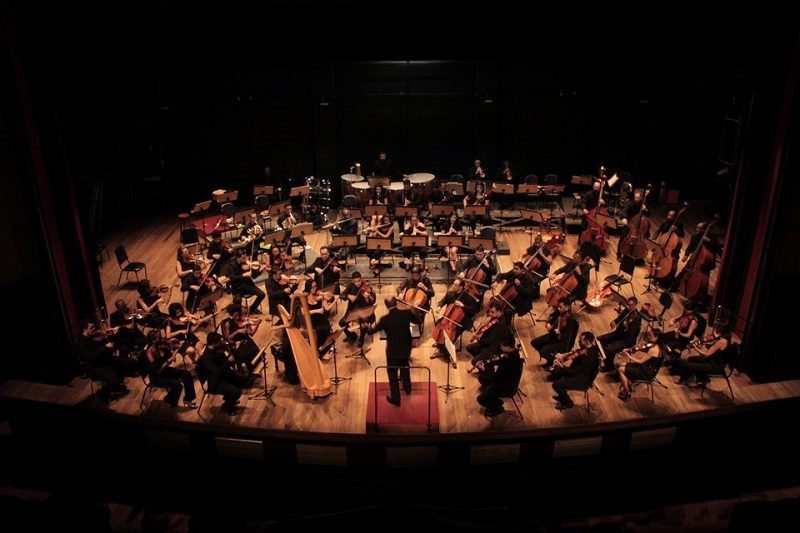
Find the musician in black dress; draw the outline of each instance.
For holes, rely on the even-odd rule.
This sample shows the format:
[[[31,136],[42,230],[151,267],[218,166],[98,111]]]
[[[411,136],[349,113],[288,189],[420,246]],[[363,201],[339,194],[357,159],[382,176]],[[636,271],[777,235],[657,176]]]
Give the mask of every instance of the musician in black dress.
[[[372,189],[372,193],[369,201],[369,205],[380,205],[389,206],[390,202],[388,193],[384,187],[380,184],[376,184],[374,188]]]
[[[505,319],[510,324],[515,313],[518,316],[523,316],[531,311],[535,292],[534,284],[532,279],[532,275],[526,272],[523,261],[514,262],[512,270],[497,275],[493,283],[504,281],[508,284],[514,284],[516,289],[517,294],[511,301],[505,302]],[[499,299],[503,292],[503,289],[495,296]]]
[[[234,251],[230,245],[222,240],[222,233],[218,230],[212,231],[212,240],[207,249],[207,258],[212,261],[212,266],[211,266],[208,274],[213,275],[219,273],[222,267],[234,258]]]
[[[191,331],[193,323],[197,320],[185,314],[185,310],[182,304],[176,302],[171,304],[168,309],[169,313],[169,318],[166,324],[166,339],[172,343],[179,354],[189,357],[193,362],[196,361],[196,346],[200,339]]]
[[[499,349],[500,341],[507,337],[511,336],[508,325],[505,319],[502,306],[498,302],[492,301],[487,311],[487,317],[485,321],[475,332],[471,340],[471,343],[467,345],[467,351],[472,357],[472,361],[473,367],[480,360],[484,359],[496,353]]]
[[[471,228],[474,233],[479,220],[482,225],[490,225],[492,222],[488,215],[488,207],[490,203],[490,193],[485,190],[485,186],[483,182],[479,182],[475,184],[475,190],[467,194],[462,201],[465,208],[469,206],[487,206],[486,214],[482,215],[465,215],[464,220]]]
[[[631,393],[630,386],[630,381],[652,381],[656,376],[661,365],[663,354],[663,348],[660,344],[662,333],[659,328],[654,328],[647,333],[646,342],[638,352],[630,354],[630,362],[620,365],[618,372],[621,383],[620,389],[617,396],[624,401],[630,398]]]
[[[405,259],[404,263],[406,269],[410,268],[412,261],[413,254],[416,253],[419,255],[422,265],[424,269],[428,249],[427,242],[428,232],[424,225],[419,219],[417,215],[412,215],[408,223],[403,230],[403,235],[420,236],[425,237],[425,246],[411,246],[403,247],[403,254]]]
[[[637,309],[638,301],[635,297],[629,297],[625,307],[618,312],[618,316],[611,322],[612,331],[602,335],[598,338],[598,342],[603,346],[606,358],[603,365],[602,371],[605,373],[615,372],[614,358],[617,353],[624,349],[629,348],[635,345],[639,335],[642,321],[641,314]]]
[[[148,377],[153,386],[167,388],[168,392],[164,400],[170,406],[177,407],[178,400],[183,389],[183,404],[187,407],[195,407],[196,392],[194,386],[194,379],[191,373],[186,370],[170,366],[174,358],[173,350],[168,339],[162,337],[159,330],[151,330],[147,335],[148,345],[141,357],[142,369]]]
[[[304,287],[304,292],[308,294],[308,308],[318,347],[322,346],[328,339],[332,332],[330,320],[335,301],[333,294],[324,294],[315,280],[307,280]],[[331,357],[331,353],[326,350],[319,350],[321,359],[326,360]]]
[[[239,401],[242,391],[248,380],[247,376],[237,373],[234,369],[226,349],[226,344],[222,335],[216,332],[210,332],[207,337],[207,345],[197,364],[196,369],[198,376],[207,381],[209,393],[222,395],[224,401],[221,410],[230,415],[236,414]]]
[[[399,388],[399,380],[402,379],[404,389],[407,395],[411,394],[412,386],[410,375],[409,362],[412,345],[412,340],[410,329],[412,323],[420,324],[421,320],[417,311],[412,309],[398,309],[395,297],[385,297],[385,303],[388,311],[371,330],[373,334],[382,330],[386,335],[386,358],[387,371],[390,389],[390,395],[385,397],[388,402],[399,407],[401,403]]]
[[[244,319],[241,304],[231,303],[226,309],[229,317],[222,321],[221,327],[222,333],[237,366],[250,374],[256,365],[253,360],[260,351],[253,338],[262,321],[259,317]]]
[[[348,314],[354,310],[361,309],[374,305],[376,299],[374,291],[370,287],[368,282],[364,280],[359,272],[352,273],[352,280],[345,289],[339,294],[341,299],[348,302],[347,309],[339,323],[340,327],[344,328],[349,324],[345,320]],[[346,329],[345,332],[346,342],[352,342],[358,339],[359,346],[363,345],[364,337],[366,333],[366,328],[362,328],[359,336]],[[362,323],[373,323],[376,315],[372,314],[366,320],[362,320]]]
[[[663,343],[668,360],[671,363],[680,358],[680,354],[689,344],[694,336],[698,333],[699,319],[694,310],[690,308],[685,308],[684,313],[679,317],[669,322],[676,328],[672,331],[664,334]]]
[[[333,256],[327,246],[320,247],[320,254],[305,272],[308,274],[312,274],[318,286],[322,289],[327,289],[332,286],[332,293],[338,295],[340,291],[339,283],[341,270],[338,265],[337,258]]]
[[[152,286],[148,280],[142,278],[137,285],[137,291],[139,295],[136,301],[136,306],[137,310],[142,312],[144,316],[142,320],[142,324],[148,327],[160,328],[164,327],[169,316],[160,309],[161,304],[166,303],[164,298],[161,294],[159,288]]]
[[[96,322],[88,320],[82,323],[81,333],[76,342],[76,351],[87,377],[104,383],[97,393],[97,397],[104,403],[108,403],[112,396],[118,396],[126,394],[129,390],[124,384],[124,376],[135,374],[135,362],[127,358],[114,356],[115,346],[109,335],[99,329]]]
[[[516,392],[522,375],[523,368],[522,359],[513,339],[509,336],[500,341],[499,352],[478,364],[484,369],[479,371],[478,378],[481,385],[479,394],[477,398],[478,403],[485,408],[485,416],[494,417],[504,412],[503,402],[501,398],[513,396]]]
[[[709,374],[718,374],[723,372],[728,357],[733,348],[729,326],[721,324],[715,328],[714,336],[710,337],[714,343],[706,347],[696,347],[695,349],[699,355],[693,356],[677,361],[672,367],[680,376],[674,381],[679,384],[687,384],[694,378],[699,386],[710,382]]]
[[[331,235],[336,235],[353,236],[358,234],[358,220],[352,217],[352,212],[347,208],[343,208],[339,215],[339,220],[330,229]],[[333,246],[329,247],[331,251],[337,254],[340,259],[345,260],[348,258],[351,251],[349,246],[344,246],[340,247]]]
[[[289,282],[287,282],[280,270],[272,270],[269,277],[265,283],[265,287],[268,295],[269,309],[270,315],[278,318],[277,324],[283,324],[282,318],[277,306],[282,305],[288,312],[290,305],[290,296],[293,291],[293,289]]]
[[[560,410],[572,408],[574,404],[566,391],[571,390],[585,390],[592,385],[600,364],[599,350],[595,344],[595,336],[590,332],[586,331],[581,334],[579,340],[579,346],[586,351],[574,358],[569,366],[559,368],[552,386],[557,395],[553,398],[558,400],[556,408]]]
[[[266,296],[264,292],[255,285],[254,278],[259,274],[252,270],[248,264],[248,259],[246,255],[239,255],[235,260],[227,265],[223,272],[230,280],[230,285],[234,303],[241,303],[243,297],[256,296],[250,306],[250,313],[255,314],[260,313],[260,305]]]
[[[128,306],[125,300],[119,299],[115,301],[115,311],[110,314],[109,323],[112,328],[116,328],[116,332],[113,335],[112,339],[121,356],[127,356],[133,351],[142,348],[146,342],[146,338],[137,324],[137,316]]]
[[[553,363],[556,353],[567,352],[573,347],[569,344],[577,330],[578,326],[577,322],[571,313],[571,304],[569,299],[565,298],[558,299],[557,306],[551,314],[548,321],[545,325],[547,333],[536,338],[531,341],[531,345],[537,350],[541,358],[545,360],[543,367],[550,367]]]
[[[280,245],[273,245],[270,246],[267,260],[270,271],[288,271],[289,269],[288,264],[294,264],[294,262],[291,258],[287,262],[287,257]]]

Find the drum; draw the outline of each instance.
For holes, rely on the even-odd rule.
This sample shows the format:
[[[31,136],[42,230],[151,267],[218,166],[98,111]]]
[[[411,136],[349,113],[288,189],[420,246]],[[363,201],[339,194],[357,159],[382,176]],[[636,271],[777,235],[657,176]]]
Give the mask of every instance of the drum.
[[[341,176],[342,196],[352,195],[355,194],[352,187],[353,184],[364,180],[364,177],[354,174],[345,174]]]
[[[368,182],[361,181],[352,184],[354,192],[358,199],[361,206],[365,206],[368,205],[371,195],[371,188]]]
[[[422,200],[426,203],[431,196],[433,191],[433,184],[435,177],[433,173],[416,173],[408,175],[408,179],[412,184],[416,185],[421,195]]]
[[[393,182],[388,185],[387,189],[393,191],[399,191],[403,190],[403,183],[401,182]]]

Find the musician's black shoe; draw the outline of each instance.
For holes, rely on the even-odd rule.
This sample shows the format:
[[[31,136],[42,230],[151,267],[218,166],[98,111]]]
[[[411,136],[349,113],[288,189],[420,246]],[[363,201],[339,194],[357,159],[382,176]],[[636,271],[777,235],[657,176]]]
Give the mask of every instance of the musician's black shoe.
[[[556,409],[561,410],[565,410],[574,407],[574,403],[572,401],[568,404],[562,403],[560,402],[556,404]]]
[[[405,390],[406,395],[411,395],[412,389],[410,388],[406,389]]]
[[[391,398],[392,397],[388,395],[385,397],[387,402],[398,407],[402,404],[401,403],[399,399],[395,400]]]

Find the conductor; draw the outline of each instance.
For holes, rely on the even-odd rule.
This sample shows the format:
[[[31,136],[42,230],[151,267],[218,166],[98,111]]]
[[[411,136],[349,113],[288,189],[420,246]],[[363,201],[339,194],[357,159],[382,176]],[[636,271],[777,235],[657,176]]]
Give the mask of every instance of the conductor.
[[[388,310],[387,314],[382,317],[372,329],[372,333],[382,330],[386,332],[386,341],[387,371],[391,394],[385,397],[388,402],[399,407],[401,403],[400,399],[398,373],[403,382],[403,386],[406,394],[411,394],[411,385],[409,363],[412,339],[410,329],[411,323],[420,324],[421,320],[417,312],[412,310],[398,309],[395,297],[386,297],[384,301]]]

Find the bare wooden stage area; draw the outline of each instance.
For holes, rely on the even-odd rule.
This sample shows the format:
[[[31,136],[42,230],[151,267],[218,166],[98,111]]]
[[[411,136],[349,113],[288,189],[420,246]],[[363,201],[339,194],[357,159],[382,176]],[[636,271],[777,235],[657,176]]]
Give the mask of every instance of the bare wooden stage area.
[[[373,366],[385,364],[385,341],[367,338],[369,364],[362,359],[342,357],[357,348],[353,345],[341,343],[337,345],[339,375],[353,378],[335,387],[336,393],[322,399],[312,400],[298,387],[284,383],[269,357],[268,379],[271,385],[279,385],[273,396],[274,403],[246,398],[261,391],[261,378],[256,379],[253,389],[243,392],[241,414],[229,416],[220,411],[221,397],[210,396],[200,411],[184,407],[171,408],[162,401],[164,390],[157,390],[145,399],[143,411],[138,408],[144,385],[139,377],[126,379],[131,393],[106,407],[90,396],[90,385],[86,379],[76,378],[70,386],[56,386],[9,380],[0,389],[2,395],[24,399],[103,410],[131,416],[266,429],[351,434],[364,433],[369,383],[373,381]],[[438,402],[441,433],[517,431],[636,420],[729,407],[733,405],[724,380],[714,379],[702,399],[698,390],[675,384],[663,369],[660,380],[667,388],[655,386],[655,402],[651,402],[646,388],[637,389],[628,403],[617,399],[618,382],[609,375],[599,374],[596,383],[602,393],[591,391],[592,412],[586,411],[583,393],[571,392],[576,407],[562,412],[554,408],[553,391],[530,343],[531,339],[545,332],[543,323],[534,324],[530,317],[517,318],[514,322],[527,360],[520,387],[527,396],[520,406],[524,419],[519,418],[510,400],[505,400],[506,412],[494,418],[486,418],[476,400],[479,384],[473,374],[468,374],[469,356],[459,354],[458,369],[449,368],[451,384],[465,387],[447,396],[441,391],[433,401]],[[109,245],[124,244],[131,260],[146,262],[150,279],[156,284],[176,284],[175,257],[179,238],[177,224],[171,218],[116,235]],[[753,383],[747,375],[737,373],[731,378],[737,404],[754,403],[800,395],[800,380],[765,384]],[[422,338],[417,341],[412,353],[412,364],[430,367],[433,381],[445,385],[448,365],[442,359],[431,360],[433,319],[428,314]],[[119,289],[116,285],[119,269],[113,260],[102,264],[101,275],[108,307],[113,308],[114,299],[124,298],[132,305],[136,296],[133,278]],[[498,233],[498,239],[508,243],[512,254],[498,257],[501,270],[505,272],[530,244],[530,236],[519,227]],[[615,316],[613,303],[609,302],[598,312],[577,314],[581,331],[588,330],[600,335],[609,330],[609,324]],[[633,285],[640,302],[649,302],[659,309],[657,291],[644,294],[646,267],[637,267]],[[618,238],[613,237],[612,248],[597,277],[593,273],[590,290],[606,276],[617,272],[618,265],[612,254]],[[381,297],[395,293],[396,283],[386,283],[379,291],[378,317],[386,312]],[[307,240],[315,252],[327,240],[324,234],[317,232]],[[262,347],[272,334],[262,325],[254,340]],[[675,303],[666,317],[675,317],[682,312],[682,299],[675,293]],[[568,235],[563,255],[571,255],[576,245],[576,235]],[[444,283],[434,283],[437,301],[447,292]],[[546,306],[541,299],[534,303],[534,315],[541,314]],[[323,363],[333,377],[335,364],[331,360]],[[203,341],[210,327],[200,330],[198,335]],[[340,303],[335,321],[341,317],[345,306]],[[175,289],[172,301],[180,301],[181,294]],[[664,214],[656,214],[653,221],[659,224]],[[411,377],[415,382],[424,378],[421,373]],[[693,221],[687,217],[686,228],[693,228]],[[343,274],[343,281],[349,278],[352,268]],[[226,305],[231,298],[227,295],[219,304]],[[565,261],[557,258],[554,269]],[[394,409],[384,402],[381,409]]]

